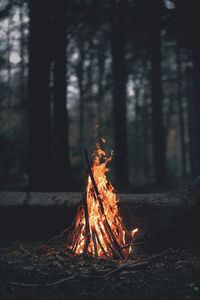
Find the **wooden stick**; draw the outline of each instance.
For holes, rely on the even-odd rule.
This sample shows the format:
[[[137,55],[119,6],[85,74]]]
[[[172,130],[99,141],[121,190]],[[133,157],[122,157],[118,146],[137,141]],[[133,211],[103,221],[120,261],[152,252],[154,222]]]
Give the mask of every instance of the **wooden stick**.
[[[75,242],[71,251],[72,253],[73,254],[74,254],[78,245],[78,240],[76,241]]]
[[[108,236],[111,243],[110,245],[108,240],[107,242],[106,240],[107,245],[107,249],[108,247],[109,249],[112,253],[115,258],[118,258],[119,254],[117,249],[116,248],[114,243],[113,242],[112,235],[114,236],[113,232],[112,231],[111,229],[111,233],[108,231],[107,224],[106,225],[104,221],[103,223],[106,233]],[[99,226],[102,236],[104,236],[104,233],[99,223]],[[95,199],[96,201],[97,199],[97,197],[95,192],[93,189],[93,195]],[[107,222],[107,219],[104,212],[100,212],[104,214],[104,215]],[[112,243],[112,248],[111,246]]]
[[[96,259],[98,257],[97,246],[96,241],[96,237],[94,233],[94,228],[92,231],[92,239],[94,247],[94,253]]]
[[[88,155],[88,154],[87,150],[84,150],[85,154],[85,157],[88,170],[89,174],[90,177],[92,182],[95,193],[97,197],[98,203],[99,201],[100,208],[103,214],[105,214],[104,211],[104,209],[101,199],[96,183],[91,169],[89,160]]]
[[[105,223],[106,222],[101,223],[104,225],[105,233],[104,233],[102,228],[99,224],[99,227],[102,235],[102,237],[103,235],[105,240],[107,235],[108,237],[110,241],[111,242],[107,241],[106,240],[107,248],[109,248],[109,251],[110,249],[112,253],[115,258],[118,258],[118,252],[109,233],[108,229]]]
[[[88,169],[89,175],[91,179],[95,193],[97,197],[99,203],[100,209],[102,213],[103,214],[105,219],[105,223],[104,225],[107,230],[107,234],[108,234],[111,241],[111,242],[115,248],[117,253],[118,253],[117,256],[118,257],[121,259],[124,259],[124,255],[122,251],[120,246],[117,241],[115,235],[114,235],[106,217],[104,209],[99,191],[98,190],[94,177],[91,169],[87,150],[85,150],[85,156],[86,162]]]
[[[98,235],[94,229],[94,234],[101,249],[105,257],[109,257],[108,256],[102,245]]]
[[[71,250],[71,253],[74,254],[78,245],[78,236],[83,226],[83,224],[79,225],[79,227],[77,231],[76,231],[74,235],[75,235],[74,240],[74,244]]]
[[[109,242],[106,237],[105,233],[107,233],[108,236],[108,233],[106,232],[104,233],[102,228],[100,224],[98,223],[101,234],[104,238],[107,248],[108,250],[109,248],[109,250],[114,257],[118,257],[118,253],[116,253],[115,249],[112,247],[111,246]],[[112,244],[112,241],[111,242]]]
[[[113,240],[111,239],[110,234],[105,223],[103,223],[105,230],[106,233],[112,245],[112,248],[111,246],[107,240],[105,241],[107,245],[107,247],[112,253],[114,257],[118,258],[118,252],[116,248],[113,244]],[[98,221],[99,228],[103,237],[104,237],[104,241],[105,239],[105,235],[102,228],[99,223]],[[93,195],[95,199],[95,201],[97,201],[97,197],[94,190],[93,191]],[[96,234],[98,237],[97,231]]]
[[[84,207],[85,219],[85,233],[86,237],[83,253],[85,255],[87,253],[88,247],[90,243],[91,236],[90,232],[89,219],[88,211],[87,200],[87,192],[85,192],[84,197],[83,203]]]
[[[67,281],[75,278],[78,274],[79,273],[75,273],[75,274],[59,280],[53,282],[41,284],[27,283],[11,281],[9,282],[8,283],[12,285],[26,287],[49,287],[57,285]]]

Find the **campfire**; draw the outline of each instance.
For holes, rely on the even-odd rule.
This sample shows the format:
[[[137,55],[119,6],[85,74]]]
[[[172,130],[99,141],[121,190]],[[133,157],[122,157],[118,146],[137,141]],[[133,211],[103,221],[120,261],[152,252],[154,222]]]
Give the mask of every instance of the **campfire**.
[[[119,210],[117,194],[113,186],[106,176],[109,169],[107,165],[112,160],[113,152],[109,155],[101,148],[100,143],[98,143],[92,156],[92,160],[90,163],[87,151],[85,149],[85,155],[88,172],[85,192],[82,200],[79,206],[75,222],[71,234],[71,241],[69,246],[68,246],[72,255],[77,255],[82,254],[91,256],[97,258],[112,258],[122,260],[126,259],[133,250],[133,240],[135,235],[138,230],[137,228],[129,232],[123,223]],[[101,138],[101,142],[105,144],[105,139]]]

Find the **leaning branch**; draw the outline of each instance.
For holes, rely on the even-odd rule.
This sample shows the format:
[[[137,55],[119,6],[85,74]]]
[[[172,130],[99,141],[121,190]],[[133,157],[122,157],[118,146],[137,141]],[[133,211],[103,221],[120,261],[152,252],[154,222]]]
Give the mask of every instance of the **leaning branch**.
[[[107,235],[108,235],[115,252],[116,258],[124,259],[125,258],[122,250],[116,239],[116,238],[112,230],[105,214],[105,213],[101,197],[93,175],[92,169],[91,169],[87,150],[85,150],[85,157],[89,175],[91,179],[96,196],[98,201],[101,212],[104,217],[104,225]]]
[[[83,253],[85,255],[87,253],[88,247],[90,243],[91,236],[90,232],[89,219],[88,211],[87,198],[87,192],[85,192],[83,201],[84,201],[83,205],[84,205],[85,223],[85,233],[86,237]]]

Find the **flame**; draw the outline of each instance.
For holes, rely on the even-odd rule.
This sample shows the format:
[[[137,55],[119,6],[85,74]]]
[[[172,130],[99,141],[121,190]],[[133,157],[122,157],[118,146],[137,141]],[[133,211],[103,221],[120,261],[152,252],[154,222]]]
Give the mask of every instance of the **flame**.
[[[68,246],[73,254],[81,254],[85,252],[95,257],[115,257],[117,252],[121,253],[121,258],[126,258],[132,249],[131,242],[138,230],[137,228],[129,232],[123,223],[119,212],[117,195],[114,188],[106,176],[109,170],[107,165],[112,159],[113,153],[112,151],[109,157],[99,144],[96,144],[96,149],[92,156],[93,158],[91,169],[98,190],[99,198],[95,191],[94,186],[90,176],[88,175],[85,196],[86,202],[79,206],[74,227],[71,234],[71,244]],[[104,143],[106,142],[104,138],[100,139]]]

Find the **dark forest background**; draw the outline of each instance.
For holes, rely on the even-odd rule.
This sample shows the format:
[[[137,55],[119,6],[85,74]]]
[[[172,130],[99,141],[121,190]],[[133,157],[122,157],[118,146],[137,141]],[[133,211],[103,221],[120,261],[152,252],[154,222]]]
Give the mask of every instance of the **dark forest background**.
[[[106,148],[114,150],[114,157],[111,166],[111,171],[116,188],[121,191],[145,191],[166,190],[192,180],[200,173],[200,48],[199,37],[200,21],[198,0],[86,0],[82,1],[78,0],[0,0],[0,190],[73,191],[82,189],[85,177],[84,148],[93,149],[98,137],[103,136],[107,141]],[[98,123],[100,128],[95,129]]]

